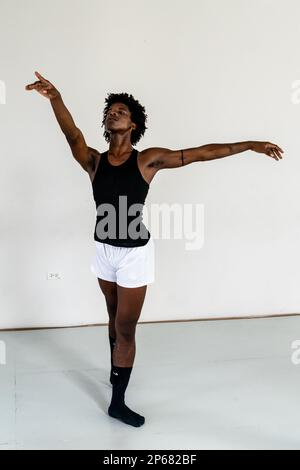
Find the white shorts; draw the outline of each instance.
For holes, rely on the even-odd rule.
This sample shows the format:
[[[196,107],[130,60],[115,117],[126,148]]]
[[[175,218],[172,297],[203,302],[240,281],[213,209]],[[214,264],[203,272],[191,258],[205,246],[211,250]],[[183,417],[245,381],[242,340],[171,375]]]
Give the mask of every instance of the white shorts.
[[[116,283],[121,286],[131,288],[143,286],[154,282],[155,257],[154,242],[151,235],[146,245],[137,247],[118,247],[103,243],[95,240],[96,248],[96,252],[91,265],[91,271],[99,278]]]

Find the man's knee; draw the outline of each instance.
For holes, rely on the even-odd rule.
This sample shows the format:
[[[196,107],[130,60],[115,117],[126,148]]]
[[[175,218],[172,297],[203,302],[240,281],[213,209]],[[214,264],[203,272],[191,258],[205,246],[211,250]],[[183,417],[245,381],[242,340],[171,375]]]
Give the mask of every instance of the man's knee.
[[[117,316],[115,323],[116,332],[119,339],[126,341],[132,341],[134,338],[136,329],[137,321],[124,318],[120,318]]]

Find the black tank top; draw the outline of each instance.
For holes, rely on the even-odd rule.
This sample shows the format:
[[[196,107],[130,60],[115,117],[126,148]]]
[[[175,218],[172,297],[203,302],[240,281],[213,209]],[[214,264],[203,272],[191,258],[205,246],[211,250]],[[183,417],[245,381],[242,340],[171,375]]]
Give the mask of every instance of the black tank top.
[[[138,151],[134,148],[128,159],[120,165],[111,165],[108,160],[108,151],[102,153],[100,159],[92,184],[97,213],[94,235],[94,240],[115,246],[124,247],[135,247],[142,246],[147,244],[151,236],[149,232],[142,221],[143,215],[143,208],[149,188],[149,184],[145,180],[140,172],[137,162]]]

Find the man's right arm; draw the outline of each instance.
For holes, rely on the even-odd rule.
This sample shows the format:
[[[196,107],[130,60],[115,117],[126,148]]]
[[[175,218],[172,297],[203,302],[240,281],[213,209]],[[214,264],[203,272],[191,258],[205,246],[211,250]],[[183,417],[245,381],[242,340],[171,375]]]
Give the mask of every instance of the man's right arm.
[[[51,101],[51,105],[59,125],[66,138],[71,150],[74,157],[82,167],[85,171],[89,172],[90,169],[92,169],[94,162],[94,156],[90,149],[87,145],[83,135],[80,129],[76,126],[70,113],[65,105],[61,96],[60,95],[55,98],[50,100]]]
[[[79,128],[78,129],[70,113],[64,103],[60,93],[54,86],[54,85],[43,77],[37,72],[35,73],[39,80],[32,84],[26,86],[26,90],[32,90],[34,89],[42,95],[50,100],[52,108],[60,127],[68,142],[74,157],[86,172],[91,173],[95,165],[97,152],[98,151],[87,146],[83,135]]]

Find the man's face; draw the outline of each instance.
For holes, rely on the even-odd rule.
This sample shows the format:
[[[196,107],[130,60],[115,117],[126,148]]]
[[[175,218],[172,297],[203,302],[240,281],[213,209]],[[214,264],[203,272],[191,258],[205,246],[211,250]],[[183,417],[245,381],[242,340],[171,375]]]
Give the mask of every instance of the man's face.
[[[108,131],[129,130],[132,125],[131,116],[129,109],[126,104],[120,103],[113,103],[108,110],[106,119],[105,124],[105,129]]]

